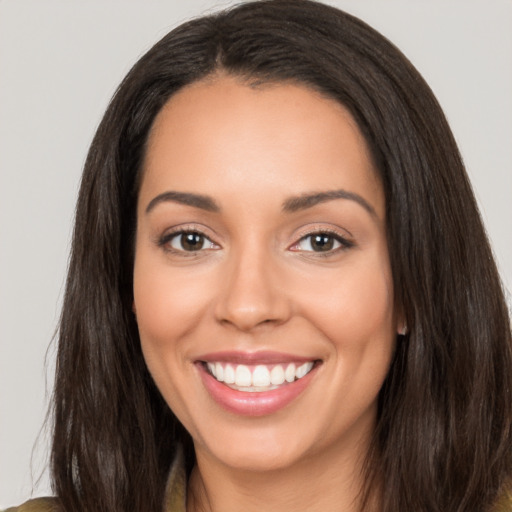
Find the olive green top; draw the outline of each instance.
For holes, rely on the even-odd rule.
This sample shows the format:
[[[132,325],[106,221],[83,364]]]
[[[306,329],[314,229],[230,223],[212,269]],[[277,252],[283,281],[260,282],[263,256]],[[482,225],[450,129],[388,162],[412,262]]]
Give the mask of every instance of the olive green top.
[[[186,512],[186,480],[184,460],[182,450],[179,450],[177,455],[171,467],[165,493],[165,504],[163,512]],[[33,499],[17,507],[11,507],[2,512],[62,512],[57,499],[55,498],[46,497]]]
[[[171,468],[166,488],[163,512],[186,512],[186,479],[183,456],[180,450]],[[62,512],[59,508],[57,498],[37,498],[29,501],[18,507],[11,507],[3,512]],[[512,512],[512,494],[506,492],[491,511],[493,512]]]

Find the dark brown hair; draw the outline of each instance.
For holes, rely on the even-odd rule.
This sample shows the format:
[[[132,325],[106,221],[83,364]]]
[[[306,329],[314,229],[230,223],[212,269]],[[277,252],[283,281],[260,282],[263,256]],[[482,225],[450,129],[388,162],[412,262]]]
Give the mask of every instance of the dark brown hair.
[[[306,0],[261,0],[185,23],[168,34],[137,62],[118,89],[98,129],[87,157],[78,200],[72,252],[60,327],[53,411],[54,429],[52,464],[54,488],[66,512],[161,511],[166,474],[179,443],[184,444],[192,464],[191,440],[162,399],[146,368],[132,311],[133,238],[140,169],[149,130],[161,107],[178,89],[218,71],[261,83],[289,81],[306,85],[347,106],[367,140],[386,195],[388,240],[397,304],[407,320],[408,334],[398,339],[396,353],[379,398],[378,423],[366,466],[366,486],[361,495],[369,497],[374,488],[382,489],[382,511],[477,512],[487,510],[511,475],[512,365],[510,319],[489,245],[457,147],[440,107],[423,79],[396,47],[363,22],[332,7]]]

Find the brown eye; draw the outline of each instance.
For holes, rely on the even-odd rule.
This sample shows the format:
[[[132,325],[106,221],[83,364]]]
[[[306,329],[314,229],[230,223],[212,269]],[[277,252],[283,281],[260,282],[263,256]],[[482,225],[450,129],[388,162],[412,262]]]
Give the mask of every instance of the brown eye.
[[[203,249],[207,249],[213,247],[213,243],[205,236],[200,233],[196,232],[181,232],[173,235],[168,244],[174,249],[180,251],[186,251],[188,252],[199,251]]]
[[[325,234],[317,234],[311,236],[310,244],[313,251],[317,252],[321,252],[328,251],[333,249],[335,244],[335,240],[333,236]]]
[[[304,237],[297,243],[296,248],[297,250],[309,252],[328,252],[337,249],[342,246],[341,241],[335,236],[328,233],[316,233]]]
[[[340,235],[328,232],[319,232],[313,233],[303,237],[290,249],[294,251],[317,253],[336,253],[340,250],[348,249],[354,246],[353,242],[346,239]]]

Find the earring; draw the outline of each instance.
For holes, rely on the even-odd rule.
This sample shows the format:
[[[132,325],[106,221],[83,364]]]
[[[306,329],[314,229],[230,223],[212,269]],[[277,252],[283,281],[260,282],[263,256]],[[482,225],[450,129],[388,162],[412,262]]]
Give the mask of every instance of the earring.
[[[398,332],[399,335],[404,336],[408,333],[408,329],[406,325],[404,325]]]

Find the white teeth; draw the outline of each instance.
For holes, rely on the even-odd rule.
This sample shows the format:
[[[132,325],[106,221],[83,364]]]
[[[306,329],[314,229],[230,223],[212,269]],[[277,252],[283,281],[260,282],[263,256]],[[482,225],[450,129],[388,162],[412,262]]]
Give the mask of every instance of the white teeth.
[[[235,382],[235,371],[232,365],[228,364],[227,364],[224,370],[224,382],[227,384],[234,384]]]
[[[292,363],[290,363],[287,367],[284,373],[285,377],[285,380],[290,383],[294,381],[295,379],[295,365]]]
[[[267,367],[263,365],[258,365],[254,370],[252,376],[252,385],[258,387],[265,387],[270,385],[271,381],[270,377],[270,373]]]
[[[311,362],[307,362],[302,365],[298,368],[297,369],[295,374],[298,380],[299,379],[303,377],[312,369],[313,363]]]
[[[292,383],[297,379],[301,379],[310,372],[315,363],[311,361],[305,363],[298,367],[293,363],[289,363],[285,370],[281,364],[273,366],[271,370],[265,365],[259,365],[252,367],[240,364],[235,366],[231,364],[207,362],[207,367],[209,371],[219,382],[223,382],[236,389],[240,388],[244,391],[263,391],[272,389],[285,383]]]
[[[224,380],[224,369],[221,363],[216,363],[215,366],[215,376],[218,381],[223,382]]]
[[[280,385],[284,383],[285,379],[285,373],[282,366],[281,365],[277,365],[271,370],[270,375],[270,380],[272,385]]]
[[[244,365],[238,365],[235,372],[235,382],[236,386],[240,386],[242,387],[247,386],[251,386],[251,382],[252,378],[250,369]]]

